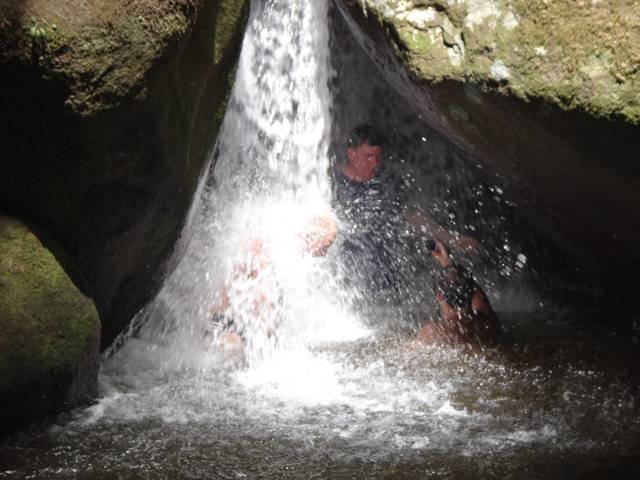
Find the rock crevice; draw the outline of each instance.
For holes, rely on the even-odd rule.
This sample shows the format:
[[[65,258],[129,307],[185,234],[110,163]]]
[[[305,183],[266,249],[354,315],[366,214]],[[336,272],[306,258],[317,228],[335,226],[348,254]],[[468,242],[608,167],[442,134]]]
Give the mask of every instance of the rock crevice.
[[[557,244],[566,256],[597,276],[615,298],[633,299],[632,279],[640,266],[640,256],[635,246],[640,238],[640,188],[640,167],[636,159],[640,146],[640,71],[637,45],[640,41],[640,11],[634,1],[606,2],[579,2],[579,9],[573,1],[445,1],[381,0],[335,0],[356,39],[390,85],[415,108],[414,115],[462,151],[469,165],[480,165],[487,180],[497,183],[534,229]],[[611,254],[603,254],[604,245]]]

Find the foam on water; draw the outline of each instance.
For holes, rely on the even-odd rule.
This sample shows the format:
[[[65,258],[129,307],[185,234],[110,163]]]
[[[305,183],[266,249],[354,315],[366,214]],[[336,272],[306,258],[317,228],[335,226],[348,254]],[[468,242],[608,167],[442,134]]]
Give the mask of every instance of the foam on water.
[[[41,427],[7,444],[0,441],[0,478],[58,475],[68,479],[90,471],[99,478],[137,475],[236,478],[239,471],[251,478],[328,478],[327,467],[337,465],[348,479],[376,471],[375,465],[393,464],[408,478],[424,478],[425,469],[436,469],[447,478],[473,477],[479,470],[514,475],[535,467],[536,478],[558,478],[558,463],[588,470],[589,462],[601,463],[637,438],[640,428],[633,388],[596,367],[583,368],[561,359],[544,366],[537,362],[518,364],[503,356],[475,356],[454,350],[413,346],[404,338],[370,335],[358,340],[327,343],[309,348],[279,350],[248,369],[225,369],[210,362],[179,368],[158,368],[169,351],[163,345],[150,348],[149,339],[133,339],[104,365],[101,375],[102,397],[96,405],[50,421],[46,432]],[[384,478],[381,472],[371,478]]]

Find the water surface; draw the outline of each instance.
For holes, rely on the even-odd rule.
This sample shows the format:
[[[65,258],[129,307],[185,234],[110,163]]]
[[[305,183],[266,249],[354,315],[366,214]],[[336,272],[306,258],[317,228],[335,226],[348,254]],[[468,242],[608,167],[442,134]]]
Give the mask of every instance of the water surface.
[[[162,346],[148,344],[136,338],[104,365],[101,374],[102,396],[95,405],[51,419],[4,440],[0,445],[0,478],[482,478],[609,478],[615,472],[618,478],[632,478],[640,455],[640,421],[637,402],[638,389],[631,344],[614,336],[597,338],[585,332],[563,337],[531,337],[526,346],[509,339],[502,349],[480,353],[415,345],[406,332],[369,329],[355,323],[345,330],[348,340],[308,342],[307,346],[277,351],[250,368],[232,368],[210,353],[191,359],[189,367],[170,367]],[[616,354],[612,347],[626,347],[628,353]]]

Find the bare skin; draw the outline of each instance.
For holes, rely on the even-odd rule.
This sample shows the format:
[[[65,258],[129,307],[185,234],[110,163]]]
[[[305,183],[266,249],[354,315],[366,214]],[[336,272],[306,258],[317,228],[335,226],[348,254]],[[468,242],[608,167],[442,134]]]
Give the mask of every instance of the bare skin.
[[[325,256],[337,237],[337,225],[333,215],[327,212],[313,216],[298,236],[301,253],[316,257]],[[260,239],[254,239],[248,246],[245,261],[235,266],[233,274],[234,278],[258,279],[262,275],[266,275],[270,265],[264,242]],[[240,334],[233,332],[223,332],[217,340],[223,352],[238,355],[242,355],[244,342]],[[261,314],[275,309],[275,305],[264,292],[256,292],[257,296],[253,301],[253,311],[257,319],[261,318]],[[225,285],[218,294],[218,300],[212,310],[212,316],[228,314],[231,304],[229,296],[230,292],[229,287]],[[275,327],[269,327],[266,334],[270,337],[276,334]]]
[[[301,252],[316,257],[325,256],[337,237],[337,223],[330,213],[326,212],[321,214],[314,215],[309,221],[303,231],[298,235]],[[269,264],[267,257],[265,243],[260,239],[253,239],[247,248],[248,261],[238,264],[234,268],[234,277],[239,278],[243,277],[255,279],[264,271]],[[214,306],[213,313],[223,313],[230,306],[228,288],[223,287],[218,296],[218,300]],[[265,306],[263,302],[255,304],[256,311]]]
[[[498,320],[485,294],[479,286],[475,285],[470,306],[466,308],[456,308],[448,303],[441,292],[437,292],[436,299],[440,309],[441,317],[440,322],[430,322],[424,325],[417,335],[417,339],[425,343],[440,344],[459,344],[483,347],[492,346],[497,343],[499,328]],[[433,258],[444,268],[450,268],[454,265],[449,251],[441,241],[436,240],[436,247],[432,254]]]
[[[256,279],[265,269],[268,265],[268,261],[265,255],[265,247],[263,242],[259,239],[254,239],[247,248],[247,257],[246,261],[235,265],[233,273],[234,278]],[[241,335],[235,332],[229,331],[225,331],[217,338],[217,343],[225,357],[234,358],[238,360],[242,359],[244,352],[244,342]],[[229,295],[229,285],[224,285],[218,294],[218,299],[212,310],[212,316],[223,315],[227,313],[231,307]],[[257,316],[260,312],[274,307],[263,293],[253,300],[253,310]]]
[[[424,325],[417,335],[417,340],[427,343],[434,344],[461,345],[484,347],[496,346],[499,328],[495,314],[481,312],[470,307],[465,309],[457,309],[448,304],[440,294],[437,299],[441,312],[442,319],[438,322],[430,322]],[[481,292],[474,292],[474,299],[485,295]]]
[[[458,235],[457,233],[449,231],[445,229],[431,218],[423,213],[417,212],[405,213],[405,219],[414,226],[419,227],[425,227],[434,237],[447,244],[455,246],[464,252],[474,254],[478,252],[480,248],[480,242],[471,236]]]
[[[302,251],[310,254],[315,257],[325,256],[336,238],[338,233],[336,221],[330,213],[325,213],[314,216],[308,223],[304,231],[298,235],[302,243],[301,247]]]
[[[347,147],[347,162],[341,169],[343,174],[348,178],[357,182],[367,182],[375,177],[381,165],[381,157],[383,150],[381,146],[371,146],[367,142],[357,147]]]

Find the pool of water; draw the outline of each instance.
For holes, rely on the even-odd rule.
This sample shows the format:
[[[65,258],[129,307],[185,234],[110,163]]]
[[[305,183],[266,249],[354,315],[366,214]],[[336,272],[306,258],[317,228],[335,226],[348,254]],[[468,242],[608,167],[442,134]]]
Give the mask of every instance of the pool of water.
[[[479,352],[414,344],[411,333],[345,323],[343,340],[321,339],[274,351],[249,368],[233,366],[206,349],[191,351],[188,362],[167,362],[167,346],[141,338],[134,339],[103,365],[101,376],[102,395],[94,405],[37,424],[0,442],[0,478],[409,478],[614,478],[635,478],[640,459],[640,421],[638,401],[637,350],[631,339],[582,331],[549,332],[551,323],[540,320],[536,335],[529,331],[523,343],[523,327],[515,326],[501,349]]]

